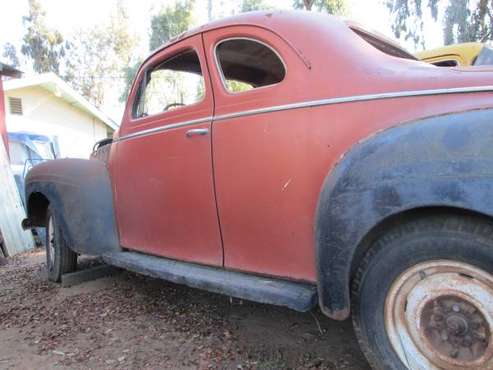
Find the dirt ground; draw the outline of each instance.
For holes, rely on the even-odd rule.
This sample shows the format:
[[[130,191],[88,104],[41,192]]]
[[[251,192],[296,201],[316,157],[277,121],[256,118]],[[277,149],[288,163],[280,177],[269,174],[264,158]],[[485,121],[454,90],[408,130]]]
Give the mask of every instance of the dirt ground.
[[[318,312],[302,314],[287,309],[237,300],[125,272],[110,277],[92,281],[68,288],[47,282],[43,251],[38,251],[9,259],[0,269],[0,369],[246,369],[368,369],[355,338],[350,321],[336,322],[326,319]],[[99,262],[87,259],[80,262],[82,269]]]

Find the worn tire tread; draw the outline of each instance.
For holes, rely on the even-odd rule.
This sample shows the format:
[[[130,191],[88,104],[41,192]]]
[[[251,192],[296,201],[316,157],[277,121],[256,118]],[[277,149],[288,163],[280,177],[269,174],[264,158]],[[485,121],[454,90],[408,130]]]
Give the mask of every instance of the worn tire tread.
[[[48,272],[50,280],[57,282],[61,282],[61,276],[66,273],[75,272],[77,265],[78,254],[71,250],[67,243],[62,230],[58,224],[56,212],[49,206],[46,219],[46,228],[48,228],[48,221],[50,216],[52,216],[54,220],[55,236],[58,246],[55,248],[59,250],[59,257],[58,261],[59,265],[59,272],[55,274],[55,277],[51,277],[49,272]],[[47,247],[48,248],[49,241],[47,240]],[[46,234],[49,234],[48,230],[46,230]],[[57,259],[55,259],[55,264],[57,263]],[[55,254],[57,253],[55,250]]]
[[[466,234],[485,241],[487,240],[491,243],[493,239],[493,221],[486,217],[472,215],[450,214],[436,214],[419,218],[413,219],[392,227],[381,234],[368,249],[355,271],[351,283],[351,307],[353,327],[360,347],[370,365],[374,369],[380,369],[379,362],[375,357],[365,337],[359,320],[360,316],[359,314],[361,286],[368,268],[377,252],[393,241],[404,236],[408,237],[414,234],[418,234],[424,231],[445,231],[455,233],[462,235]]]

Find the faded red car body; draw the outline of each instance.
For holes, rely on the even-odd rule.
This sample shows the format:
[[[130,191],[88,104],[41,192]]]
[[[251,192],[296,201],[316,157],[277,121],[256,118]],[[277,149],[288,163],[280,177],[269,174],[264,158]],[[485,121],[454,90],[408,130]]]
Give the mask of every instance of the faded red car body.
[[[492,310],[493,290],[493,174],[493,72],[486,68],[459,69],[441,68],[421,62],[384,38],[335,18],[300,12],[257,12],[216,22],[188,32],[153,53],[140,67],[129,96],[121,126],[112,139],[97,144],[90,160],[55,160],[35,166],[26,177],[27,217],[24,228],[46,226],[48,233],[47,263],[49,280],[59,281],[63,273],[74,271],[78,253],[100,255],[107,263],[154,277],[244,299],[307,311],[318,304],[329,318],[345,320],[352,309],[356,333],[370,364],[376,368],[449,368],[460,363],[463,368],[493,368]],[[202,83],[181,93],[180,101],[159,98],[164,92],[155,73],[168,71],[200,75]],[[156,95],[145,95],[156,85]]]
[[[120,129],[114,134],[113,143],[97,151],[93,158],[103,157],[104,168],[92,168],[90,177],[84,178],[85,169],[65,176],[66,167],[80,166],[74,162],[40,165],[28,175],[27,200],[32,196],[25,227],[41,224],[48,203],[56,203],[72,216],[66,218],[66,233],[71,239],[72,249],[81,253],[103,254],[120,250],[131,251],[235,271],[317,285],[322,309],[330,318],[345,319],[349,313],[349,284],[352,266],[359,253],[358,247],[368,233],[389,215],[429,204],[418,201],[391,209],[386,205],[372,204],[386,209],[374,213],[373,224],[362,226],[349,220],[345,209],[332,209],[332,219],[340,213],[346,225],[330,227],[332,236],[324,236],[323,212],[318,209],[324,201],[322,194],[331,184],[334,168],[344,168],[344,160],[355,148],[393,127],[399,127],[426,118],[493,107],[493,74],[486,69],[468,70],[438,68],[418,61],[390,55],[373,46],[367,38],[386,43],[370,33],[366,39],[346,22],[332,17],[296,12],[257,12],[215,22],[184,34],[153,53],[140,68],[130,93]],[[194,50],[198,57],[204,80],[204,97],[197,103],[153,115],[135,117],[133,111],[141,83],[148,69],[186,50]],[[281,82],[239,93],[228,92],[223,83],[215,52],[218,42],[234,38],[254,40],[273,50],[283,62],[285,75]],[[46,185],[48,178],[75,181],[91,181],[91,189],[104,188],[104,192],[88,191],[88,186],[76,184],[77,192]],[[355,230],[360,232],[350,241],[340,236],[341,244],[326,248],[325,244],[338,238],[338,230]],[[442,199],[429,203],[434,206],[453,204]],[[189,130],[201,130],[204,134],[190,137]]]
[[[343,154],[356,143],[375,132],[422,117],[492,106],[491,93],[474,94],[474,99],[466,99],[461,95],[439,95],[365,101],[285,109],[274,112],[233,117],[229,115],[247,111],[326,99],[392,92],[490,84],[483,74],[433,68],[423,63],[387,56],[366,42],[342,21],[294,13],[264,13],[237,17],[234,22],[218,22],[182,36],[167,47],[154,53],[142,66],[138,81],[146,67],[188,48],[193,48],[199,54],[206,81],[206,97],[200,104],[156,116],[134,120],[128,105],[109,160],[109,167],[112,178],[118,224],[122,246],[157,255],[240,270],[313,282],[317,282],[314,233],[317,203],[324,179]],[[286,66],[286,77],[280,84],[232,95],[224,89],[214,56],[214,46],[222,39],[239,36],[252,38],[266,43],[278,52]],[[120,137],[172,123],[205,118],[212,117],[209,121],[131,140],[117,141]],[[185,134],[190,128],[205,128],[211,129],[211,135],[190,139]],[[137,88],[136,82],[128,101],[133,101]]]

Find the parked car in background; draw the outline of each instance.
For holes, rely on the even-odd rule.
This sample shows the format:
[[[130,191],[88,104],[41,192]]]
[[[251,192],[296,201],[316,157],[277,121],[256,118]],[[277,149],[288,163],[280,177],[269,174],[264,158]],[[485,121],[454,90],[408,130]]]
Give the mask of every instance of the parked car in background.
[[[491,46],[483,43],[473,42],[450,45],[417,53],[416,54],[417,58],[431,64],[442,67],[468,66],[493,65],[493,50]]]
[[[327,317],[342,321],[352,314],[356,335],[371,365],[377,369],[493,369],[493,73],[481,69],[474,73],[446,68],[432,68],[374,33],[327,15],[283,11],[248,13],[214,22],[183,34],[148,56],[138,71],[128,99],[122,123],[114,138],[98,144],[91,160],[65,159],[44,162],[31,169],[26,179],[27,218],[23,223],[24,228],[45,227],[47,231],[47,262],[49,279],[55,281],[76,268],[77,254],[100,255],[107,263],[148,275],[236,297],[308,311],[318,305]]]
[[[48,136],[29,132],[8,132],[10,164],[22,202],[26,207],[25,192],[25,177],[30,169],[35,165],[45,161],[57,158],[56,141]],[[35,228],[34,234],[37,244],[45,244],[45,233],[44,228]]]

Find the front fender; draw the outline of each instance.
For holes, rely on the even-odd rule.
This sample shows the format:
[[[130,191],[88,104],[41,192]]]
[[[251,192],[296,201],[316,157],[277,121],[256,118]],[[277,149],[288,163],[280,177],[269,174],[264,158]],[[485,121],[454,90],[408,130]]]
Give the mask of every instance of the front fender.
[[[114,211],[111,181],[105,164],[98,160],[70,159],[59,159],[39,164],[31,169],[26,177],[26,194],[28,218],[25,224],[32,226],[44,226],[43,211],[36,205],[40,198],[47,200],[56,213],[64,236],[70,247],[76,252],[97,255],[120,250]]]
[[[349,316],[351,267],[356,250],[367,234],[384,220],[406,211],[423,207],[450,207],[469,210],[493,217],[493,110],[479,110],[428,118],[394,127],[376,134],[353,147],[326,178],[320,195],[317,213],[316,235],[319,300],[322,309],[330,318],[343,319]]]

